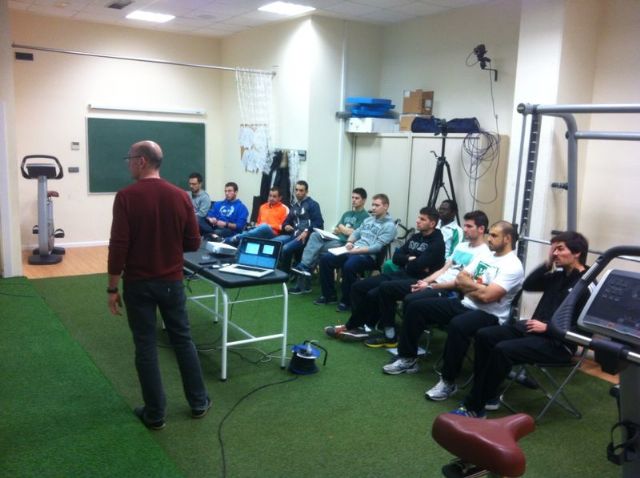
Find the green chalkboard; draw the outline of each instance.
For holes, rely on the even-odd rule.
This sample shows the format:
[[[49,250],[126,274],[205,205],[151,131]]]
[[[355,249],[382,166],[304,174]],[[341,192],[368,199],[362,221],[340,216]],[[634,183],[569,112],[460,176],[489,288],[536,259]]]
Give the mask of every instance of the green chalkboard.
[[[141,140],[153,140],[162,147],[164,156],[160,171],[162,177],[183,189],[187,189],[188,175],[193,172],[198,172],[205,177],[205,123],[172,122],[99,118],[88,118],[87,129],[89,185],[89,193],[115,192],[132,183],[127,165],[123,159],[127,155],[130,145]]]

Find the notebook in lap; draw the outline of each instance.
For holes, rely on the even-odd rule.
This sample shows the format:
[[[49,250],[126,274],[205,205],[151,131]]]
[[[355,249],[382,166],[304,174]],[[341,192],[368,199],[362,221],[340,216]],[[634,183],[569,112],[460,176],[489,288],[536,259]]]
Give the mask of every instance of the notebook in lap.
[[[323,239],[328,240],[340,240],[340,238],[332,232],[323,230],[318,228],[314,228],[314,231],[318,233]]]
[[[233,274],[242,275],[255,278],[260,278],[271,273],[276,269],[282,243],[270,240],[257,238],[243,238],[238,248],[236,263],[220,268],[219,271]]]

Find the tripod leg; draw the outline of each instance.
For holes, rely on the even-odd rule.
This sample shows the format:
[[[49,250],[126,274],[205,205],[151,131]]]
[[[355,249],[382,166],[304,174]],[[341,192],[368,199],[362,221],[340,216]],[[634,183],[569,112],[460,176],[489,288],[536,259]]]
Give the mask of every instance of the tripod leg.
[[[457,205],[458,204],[456,199],[454,187],[449,163],[445,161],[445,167],[446,167],[449,184],[451,194],[451,198],[456,204]],[[458,211],[456,211],[456,219],[459,225],[460,224],[461,224]]]

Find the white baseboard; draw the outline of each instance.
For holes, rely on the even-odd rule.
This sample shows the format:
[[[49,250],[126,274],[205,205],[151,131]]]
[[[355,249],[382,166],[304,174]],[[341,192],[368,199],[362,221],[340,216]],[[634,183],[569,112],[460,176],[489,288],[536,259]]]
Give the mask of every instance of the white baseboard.
[[[63,243],[56,241],[54,245],[58,247],[69,248],[93,247],[104,246],[108,246],[109,240],[103,240],[101,241],[72,242]],[[38,243],[27,245],[23,245],[22,248],[24,250],[32,250],[39,247]]]

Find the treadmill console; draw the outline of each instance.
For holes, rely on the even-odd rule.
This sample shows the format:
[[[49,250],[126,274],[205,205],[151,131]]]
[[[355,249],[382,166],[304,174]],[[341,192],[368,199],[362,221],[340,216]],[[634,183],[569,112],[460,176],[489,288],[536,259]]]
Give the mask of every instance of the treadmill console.
[[[605,274],[583,309],[578,321],[579,326],[591,332],[606,336],[630,345],[634,348],[640,348],[640,273],[621,270],[609,270]]]

